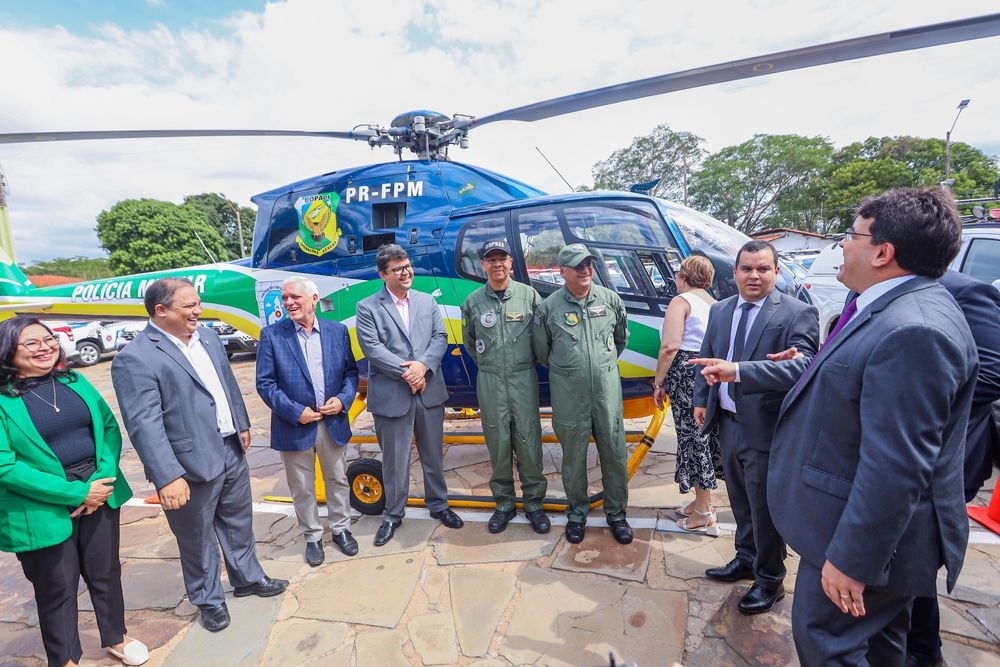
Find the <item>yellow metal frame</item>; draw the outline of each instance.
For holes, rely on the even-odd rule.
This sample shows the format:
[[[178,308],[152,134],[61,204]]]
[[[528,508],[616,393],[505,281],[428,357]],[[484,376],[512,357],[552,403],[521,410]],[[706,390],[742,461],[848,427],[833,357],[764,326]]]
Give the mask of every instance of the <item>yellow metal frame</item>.
[[[644,433],[630,432],[626,434],[626,442],[639,443],[627,461],[628,481],[632,479],[654,442],[662,426],[666,411],[654,410]],[[495,508],[495,501],[488,496],[449,495],[449,506],[454,507],[479,508]],[[443,440],[445,444],[485,444],[483,433],[445,433]],[[326,501],[325,486],[318,457],[315,463],[315,483],[317,502],[322,503]],[[358,415],[366,409],[366,395],[359,392],[349,412],[349,420],[352,425]],[[551,511],[564,511],[566,507],[566,499],[546,498],[543,503],[543,509]],[[377,443],[375,435],[354,435],[350,442],[356,444]],[[603,492],[591,496],[591,509],[603,506]],[[425,503],[424,498],[411,496],[406,505],[413,507],[423,507]],[[286,496],[265,496],[266,501],[291,503],[292,499]],[[558,443],[558,438],[553,435],[542,435],[542,443]],[[471,419],[469,408],[451,418],[462,419]],[[523,502],[516,502],[516,507],[523,508]]]

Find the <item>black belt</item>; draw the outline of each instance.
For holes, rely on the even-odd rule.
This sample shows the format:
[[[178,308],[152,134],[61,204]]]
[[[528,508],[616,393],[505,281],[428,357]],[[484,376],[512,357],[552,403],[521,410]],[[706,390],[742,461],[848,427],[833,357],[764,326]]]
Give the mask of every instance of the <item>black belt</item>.
[[[224,437],[224,442],[239,444],[242,448],[242,442],[240,436],[238,432],[225,436]]]
[[[738,423],[740,421],[737,413],[722,409],[722,414],[728,417],[732,420]]]

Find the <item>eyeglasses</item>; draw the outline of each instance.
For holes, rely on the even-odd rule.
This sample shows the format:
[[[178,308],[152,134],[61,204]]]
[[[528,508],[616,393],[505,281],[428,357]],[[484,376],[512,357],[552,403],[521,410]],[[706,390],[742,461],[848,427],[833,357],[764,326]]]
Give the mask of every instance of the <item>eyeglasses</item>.
[[[47,336],[41,339],[29,339],[19,343],[23,347],[30,352],[36,352],[42,349],[43,346],[50,348],[58,347],[59,343],[58,339],[52,336]]]
[[[413,268],[411,264],[407,264],[405,265],[388,269],[390,271],[398,277],[400,277],[405,273],[412,273]]]
[[[850,228],[844,231],[844,238],[848,239],[852,237],[865,237],[874,238],[874,234],[868,234],[857,232],[852,228]]]
[[[589,259],[583,261],[575,267],[566,267],[574,270],[579,273],[583,273],[593,271],[594,267],[593,261]]]

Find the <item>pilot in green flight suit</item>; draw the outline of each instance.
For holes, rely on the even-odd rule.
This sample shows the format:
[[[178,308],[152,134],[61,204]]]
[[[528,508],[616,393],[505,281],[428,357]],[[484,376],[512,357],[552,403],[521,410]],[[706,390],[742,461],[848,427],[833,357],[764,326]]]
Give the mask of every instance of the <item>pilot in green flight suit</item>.
[[[587,489],[587,452],[590,434],[594,435],[600,462],[604,494],[604,510],[613,535],[620,544],[632,542],[632,530],[626,520],[628,485],[622,391],[617,363],[626,346],[628,336],[627,317],[623,300],[613,291],[592,283],[597,258],[582,243],[563,247],[557,255],[564,286],[546,298],[536,311],[533,330],[533,344],[538,361],[549,369],[553,428],[563,448],[562,478],[568,501],[566,533],[567,542],[578,543],[583,540],[589,504]]]
[[[477,390],[484,433],[492,464],[490,487],[496,503],[496,510],[489,520],[488,529],[491,533],[501,533],[516,514],[512,458],[516,458],[526,515],[537,533],[547,533],[551,523],[541,508],[548,484],[543,474],[536,365],[531,338],[533,313],[542,299],[532,287],[511,280],[512,259],[507,241],[500,239],[486,242],[480,250],[480,262],[489,282],[468,296],[462,307],[464,345],[478,366]]]

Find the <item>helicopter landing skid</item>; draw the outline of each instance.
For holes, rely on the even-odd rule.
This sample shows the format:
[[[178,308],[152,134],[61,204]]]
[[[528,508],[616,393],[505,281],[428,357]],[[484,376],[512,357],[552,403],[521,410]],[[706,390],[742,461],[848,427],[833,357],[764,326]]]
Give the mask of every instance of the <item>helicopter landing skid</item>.
[[[373,458],[359,458],[348,465],[348,481],[351,491],[351,506],[362,514],[374,515],[381,514],[385,501],[380,460]],[[626,433],[626,443],[638,443],[627,462],[628,481],[630,481],[653,444],[662,426],[666,412],[655,410],[644,432],[632,431]],[[479,508],[486,509],[495,508],[495,501],[489,496],[461,494],[448,494],[448,500],[451,507]],[[483,433],[461,432],[444,433],[444,444],[485,444]],[[546,497],[543,502],[543,510],[561,512],[566,510],[567,500],[563,497]],[[317,503],[325,503],[325,486],[317,458],[315,479]],[[366,394],[359,394],[352,405],[349,415],[351,424],[366,407]],[[376,436],[368,434],[353,436],[350,442],[356,444],[377,443]],[[590,509],[603,506],[604,496],[602,491],[590,496]],[[406,506],[415,507],[425,507],[424,497],[410,496]],[[265,496],[267,501],[290,503],[292,499],[286,496]],[[542,435],[542,443],[557,443],[558,439],[553,435]],[[523,499],[515,498],[515,506],[523,509]]]

